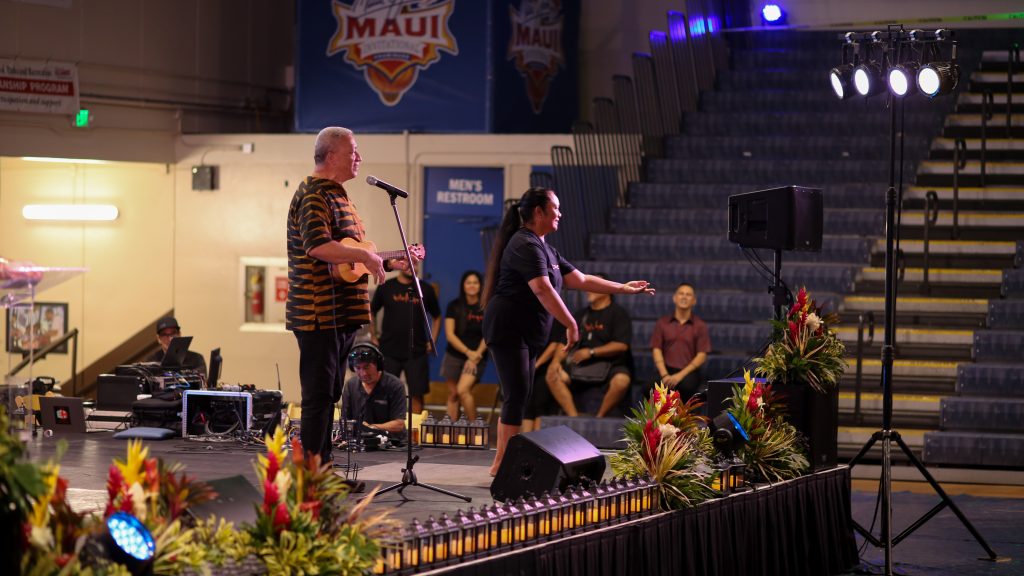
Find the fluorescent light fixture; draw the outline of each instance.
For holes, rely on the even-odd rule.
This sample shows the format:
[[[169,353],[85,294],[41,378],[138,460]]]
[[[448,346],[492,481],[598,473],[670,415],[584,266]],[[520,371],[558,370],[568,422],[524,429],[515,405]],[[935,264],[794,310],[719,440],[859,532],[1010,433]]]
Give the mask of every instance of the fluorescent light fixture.
[[[111,162],[102,160],[92,159],[61,158],[51,157],[23,157],[20,159],[27,161],[36,162],[59,163],[84,164],[107,164]]]
[[[117,219],[119,212],[117,207],[113,205],[91,204],[47,204],[24,205],[22,212],[23,217],[28,220],[86,221],[112,221]]]

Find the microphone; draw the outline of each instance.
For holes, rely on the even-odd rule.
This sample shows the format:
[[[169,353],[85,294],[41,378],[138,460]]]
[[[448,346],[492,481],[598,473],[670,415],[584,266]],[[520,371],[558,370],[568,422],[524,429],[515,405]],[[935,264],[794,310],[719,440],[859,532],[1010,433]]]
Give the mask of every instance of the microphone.
[[[386,191],[390,194],[404,198],[408,198],[408,193],[392,185],[378,179],[372,176],[367,176],[366,181],[368,184],[382,189]]]

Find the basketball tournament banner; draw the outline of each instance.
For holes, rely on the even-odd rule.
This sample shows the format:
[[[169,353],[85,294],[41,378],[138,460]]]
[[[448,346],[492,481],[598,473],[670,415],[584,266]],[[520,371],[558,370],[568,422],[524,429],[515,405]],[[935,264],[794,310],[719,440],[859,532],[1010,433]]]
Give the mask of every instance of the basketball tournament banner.
[[[296,130],[312,133],[327,125],[340,125],[367,132],[566,132],[576,116],[576,57],[580,0],[299,0],[296,85]]]

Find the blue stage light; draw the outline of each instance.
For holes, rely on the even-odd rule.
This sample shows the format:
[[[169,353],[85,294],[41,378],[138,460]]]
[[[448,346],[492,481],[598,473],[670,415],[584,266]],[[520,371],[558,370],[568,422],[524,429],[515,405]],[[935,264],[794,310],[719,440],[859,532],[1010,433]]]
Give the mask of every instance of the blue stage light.
[[[777,4],[765,4],[761,11],[763,23],[767,25],[785,25],[786,14],[784,10]]]
[[[149,530],[135,517],[125,512],[118,512],[111,515],[106,521],[107,529],[116,549],[111,551],[112,560],[117,561],[130,560],[126,564],[133,573],[137,573],[134,568],[144,566],[153,559],[155,552],[155,542]],[[118,558],[122,552],[128,558]]]

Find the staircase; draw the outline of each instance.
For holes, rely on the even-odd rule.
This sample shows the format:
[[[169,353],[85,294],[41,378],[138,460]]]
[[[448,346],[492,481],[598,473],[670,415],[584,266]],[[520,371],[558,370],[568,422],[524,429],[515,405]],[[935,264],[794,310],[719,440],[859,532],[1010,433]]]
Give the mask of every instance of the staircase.
[[[695,285],[698,299],[696,313],[708,323],[714,350],[703,370],[709,380],[732,373],[759,350],[770,335],[771,281],[725,238],[728,195],[791,184],[822,188],[825,202],[823,249],[817,253],[785,252],[782,277],[793,291],[805,285],[821,305],[842,315],[839,334],[848,347],[850,366],[840,384],[840,457],[851,458],[881,425],[880,354],[884,313],[885,196],[889,170],[889,115],[884,96],[838,101],[825,77],[838,58],[838,42],[833,33],[779,32],[733,36],[730,70],[719,73],[715,89],[701,92],[699,111],[683,115],[681,134],[665,137],[661,157],[645,159],[645,180],[629,184],[628,206],[612,209],[608,231],[591,234],[583,270],[604,273],[615,279],[650,279],[660,292],[653,298],[619,298],[632,316],[637,381],[651,381],[656,375],[648,346],[656,318],[672,311],[671,294],[681,281]],[[894,427],[929,465],[976,466],[1024,469],[1024,438],[1019,424],[1024,416],[1024,273],[1019,268],[1024,257],[1024,113],[1024,93],[1015,98],[1008,129],[1006,122],[1006,53],[983,53],[975,46],[1005,43],[1010,32],[964,31],[961,54],[966,55],[960,95],[930,100],[915,97],[905,102],[904,185],[901,224],[901,258],[894,371]],[[984,89],[994,91],[986,125],[986,169],[980,167]],[[858,331],[863,341],[858,388],[856,381]],[[1014,89],[1024,89],[1023,69],[1013,80]],[[877,448],[866,459],[881,457]],[[873,316],[873,339],[867,332]]]

